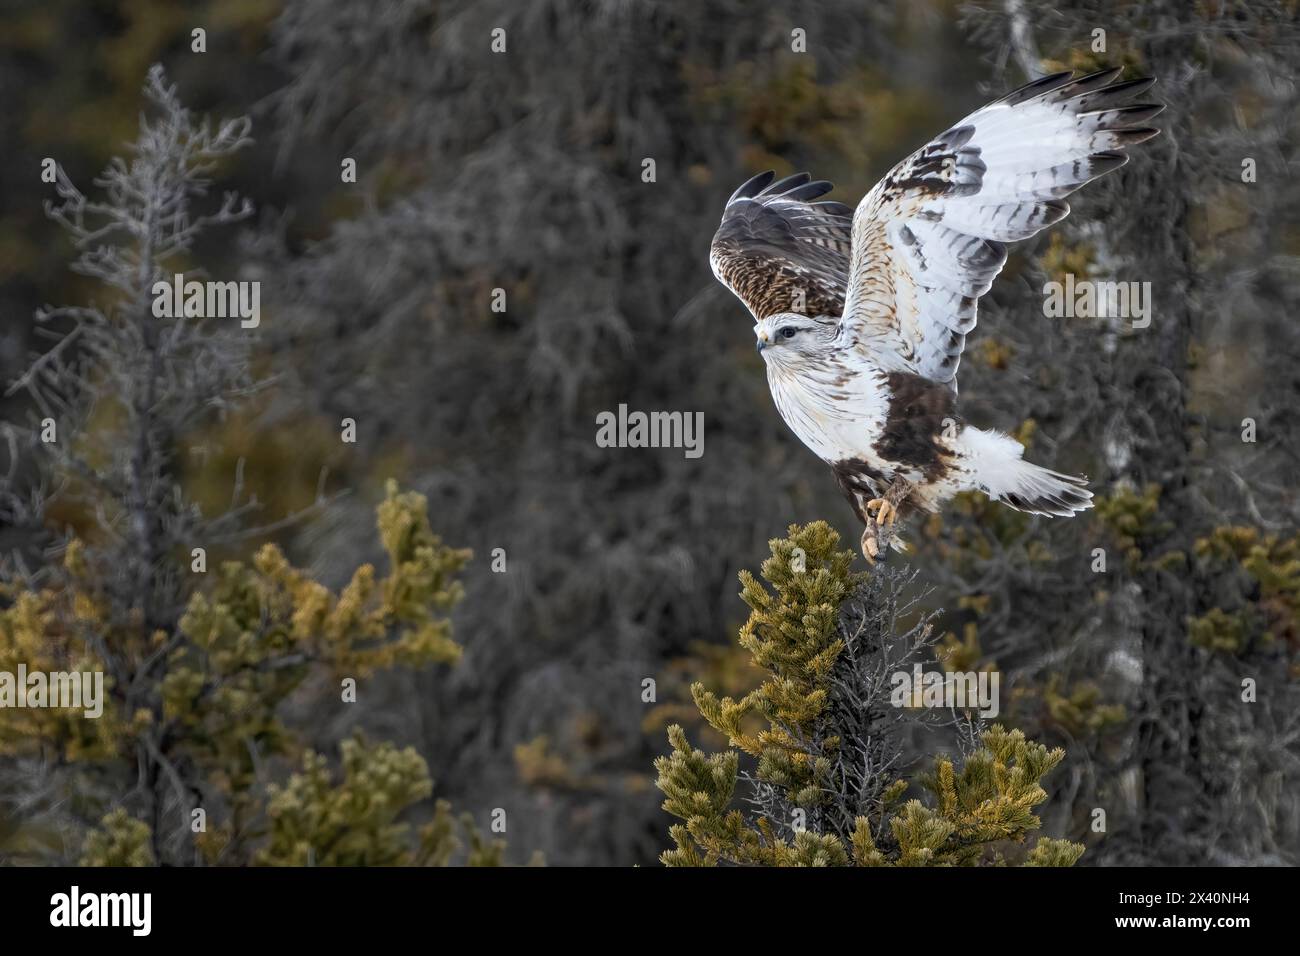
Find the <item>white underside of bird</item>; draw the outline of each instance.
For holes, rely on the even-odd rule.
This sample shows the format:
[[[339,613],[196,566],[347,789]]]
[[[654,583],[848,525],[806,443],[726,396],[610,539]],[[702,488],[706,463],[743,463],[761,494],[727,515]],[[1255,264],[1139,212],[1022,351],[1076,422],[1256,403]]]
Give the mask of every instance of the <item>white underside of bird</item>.
[[[929,469],[917,457],[892,458],[879,450],[890,419],[891,393],[888,372],[850,348],[842,347],[827,357],[822,368],[814,370],[786,369],[774,353],[767,363],[768,384],[779,414],[796,436],[828,465],[851,461],[865,463],[862,472],[872,493],[860,503],[883,495],[889,484],[900,478],[914,487],[906,499],[911,506],[932,513],[961,491],[976,491],[1030,513],[1065,516],[1092,506],[1084,478],[1065,475],[1023,460],[1024,446],[1004,432],[976,428],[961,421],[952,413],[932,436],[937,462]]]
[[[773,184],[770,172],[742,184],[728,202],[709,255],[714,272],[750,309],[776,407],[796,436],[829,465],[867,530],[907,510],[935,511],[960,491],[979,491],[1020,511],[1065,517],[1092,506],[1086,481],[1024,461],[1022,444],[1003,432],[974,428],[956,410],[956,373],[967,335],[975,328],[978,298],[987,292],[1007,257],[1006,244],[1031,236],[1069,214],[1065,196],[1128,161],[1123,150],[1158,133],[1143,123],[1164,108],[1157,104],[1125,102],[1154,83],[1150,78],[1118,82],[1119,69],[1076,78],[1067,73],[1044,77],[976,111],[895,166],[855,207],[817,199],[832,187],[803,173]]]

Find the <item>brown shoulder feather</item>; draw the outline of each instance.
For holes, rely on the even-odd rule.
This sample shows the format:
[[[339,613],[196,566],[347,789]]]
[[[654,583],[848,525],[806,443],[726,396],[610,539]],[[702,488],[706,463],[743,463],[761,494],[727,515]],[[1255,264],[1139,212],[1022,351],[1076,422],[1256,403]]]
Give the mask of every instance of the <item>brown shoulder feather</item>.
[[[785,311],[837,316],[842,313],[847,281],[851,237],[852,209],[834,201],[812,202],[832,188],[829,182],[812,180],[806,172],[772,183],[773,173],[769,171],[747,181],[730,198],[711,246],[710,259],[716,276],[742,300],[757,320]]]

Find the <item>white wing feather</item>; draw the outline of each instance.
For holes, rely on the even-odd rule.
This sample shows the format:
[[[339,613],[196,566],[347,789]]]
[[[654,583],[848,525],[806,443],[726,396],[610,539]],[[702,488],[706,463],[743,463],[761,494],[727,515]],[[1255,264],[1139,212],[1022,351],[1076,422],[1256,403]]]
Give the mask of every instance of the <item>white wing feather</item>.
[[[976,111],[895,167],[861,202],[854,213],[849,285],[839,335],[868,352],[886,368],[910,371],[952,385],[966,337],[976,324],[976,305],[1006,261],[1006,243],[1024,239],[1068,215],[1069,207],[1062,197],[1127,161],[1123,148],[1155,136],[1158,130],[1140,125],[1164,109],[1158,104],[1120,105],[1153,84],[1151,78],[1115,83],[1120,70],[1110,70],[1077,79],[1066,73],[1040,79]]]

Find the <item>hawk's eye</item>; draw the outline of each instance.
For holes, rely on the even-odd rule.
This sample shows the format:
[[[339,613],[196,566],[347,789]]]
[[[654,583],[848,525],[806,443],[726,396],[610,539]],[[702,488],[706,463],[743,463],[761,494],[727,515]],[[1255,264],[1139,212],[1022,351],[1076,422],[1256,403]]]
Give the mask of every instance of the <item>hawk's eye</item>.
[[[796,328],[787,326],[780,329],[779,333],[783,338],[788,339],[794,337],[797,331]]]

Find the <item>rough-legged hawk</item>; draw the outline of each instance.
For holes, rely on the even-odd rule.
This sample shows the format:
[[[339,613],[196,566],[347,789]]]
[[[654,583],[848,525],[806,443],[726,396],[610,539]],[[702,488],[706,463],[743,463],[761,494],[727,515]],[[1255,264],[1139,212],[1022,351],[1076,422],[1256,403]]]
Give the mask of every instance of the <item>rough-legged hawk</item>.
[[[976,323],[977,299],[987,291],[1007,258],[1006,243],[1032,236],[1070,212],[1063,197],[1128,160],[1122,149],[1157,135],[1147,122],[1164,108],[1155,104],[1124,105],[1155,82],[1149,78],[1118,82],[1119,69],[1077,78],[1066,72],[1039,79],[973,113],[895,166],[852,210],[838,202],[816,201],[832,187],[803,173],[775,182],[770,171],[747,181],[730,197],[711,248],[713,272],[750,308],[776,408],[797,436],[829,465],[865,528],[862,544],[869,561],[878,555],[883,534],[897,546],[892,526],[901,509],[934,511],[959,491],[978,490],[1014,508],[1035,514],[1069,516],[1092,505],[1085,479],[1058,473],[1022,460],[1023,446],[1006,434],[965,425],[956,411],[956,373],[966,337]]]

